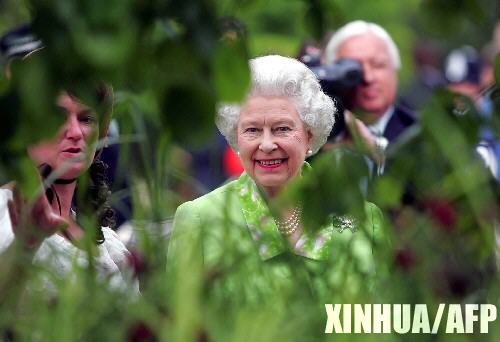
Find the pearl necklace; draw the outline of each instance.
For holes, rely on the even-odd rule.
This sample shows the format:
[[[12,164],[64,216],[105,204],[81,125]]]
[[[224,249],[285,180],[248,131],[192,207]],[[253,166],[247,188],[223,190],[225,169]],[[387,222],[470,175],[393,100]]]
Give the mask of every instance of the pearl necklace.
[[[300,206],[298,206],[293,209],[291,214],[289,218],[285,220],[280,220],[276,218],[274,219],[279,232],[285,236],[289,236],[295,232],[298,228],[300,224],[300,219],[302,210]]]

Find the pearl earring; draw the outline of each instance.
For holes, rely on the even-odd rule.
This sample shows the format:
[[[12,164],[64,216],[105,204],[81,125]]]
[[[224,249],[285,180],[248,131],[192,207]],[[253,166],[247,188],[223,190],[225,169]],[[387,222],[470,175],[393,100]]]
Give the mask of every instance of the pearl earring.
[[[310,149],[309,148],[306,152],[307,155],[309,156],[313,154],[313,151]]]

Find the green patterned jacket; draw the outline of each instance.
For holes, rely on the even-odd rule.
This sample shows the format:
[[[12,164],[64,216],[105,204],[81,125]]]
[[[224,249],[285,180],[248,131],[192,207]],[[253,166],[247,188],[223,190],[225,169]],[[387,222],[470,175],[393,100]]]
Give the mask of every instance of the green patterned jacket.
[[[208,291],[210,297],[227,300],[238,303],[258,303],[269,297],[293,295],[294,291],[307,291],[312,297],[327,298],[340,289],[345,297],[366,290],[370,285],[370,280],[376,273],[374,250],[383,243],[381,211],[372,203],[365,203],[366,219],[362,227],[345,217],[334,217],[331,224],[313,232],[308,231],[306,226],[302,236],[293,248],[280,233],[265,202],[252,179],[245,172],[241,177],[195,200],[184,203],[176,210],[167,260],[167,269],[176,269],[178,281],[193,284],[197,282]]]

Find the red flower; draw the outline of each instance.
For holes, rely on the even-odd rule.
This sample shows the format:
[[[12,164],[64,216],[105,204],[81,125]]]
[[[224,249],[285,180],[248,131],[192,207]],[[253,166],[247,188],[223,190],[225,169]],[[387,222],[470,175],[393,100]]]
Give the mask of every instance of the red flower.
[[[450,231],[454,229],[457,219],[457,212],[455,208],[452,203],[444,199],[430,199],[425,202],[425,206],[434,222],[435,222],[441,227],[448,231]]]
[[[410,249],[406,248],[402,249],[399,249],[396,251],[394,260],[396,265],[400,268],[405,271],[409,271],[415,264],[416,261],[413,253]]]
[[[127,259],[129,267],[133,270],[134,274],[134,276],[138,277],[143,274],[147,271],[148,267],[147,263],[143,256],[138,250],[132,249],[131,249]]]
[[[155,334],[151,329],[146,323],[142,321],[138,321],[129,328],[127,335],[127,340],[133,342],[154,342],[158,340]]]

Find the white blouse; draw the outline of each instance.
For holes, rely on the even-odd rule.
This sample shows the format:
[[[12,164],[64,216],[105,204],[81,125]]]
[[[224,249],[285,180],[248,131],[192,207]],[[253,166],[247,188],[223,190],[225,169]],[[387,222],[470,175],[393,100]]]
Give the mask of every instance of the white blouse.
[[[97,269],[98,277],[103,280],[109,279],[110,286],[114,289],[129,291],[139,293],[138,281],[132,281],[131,271],[127,261],[130,253],[125,246],[119,239],[117,234],[108,227],[102,227],[105,240],[102,244],[98,245],[98,255],[95,256],[95,264]],[[47,269],[60,277],[64,277],[72,274],[73,264],[84,268],[88,263],[88,258],[86,252],[78,248],[62,236],[58,234],[55,234],[45,239],[35,254],[33,262]],[[0,254],[4,252],[15,239],[8,209],[7,202],[12,199],[12,192],[7,189],[0,189]]]

